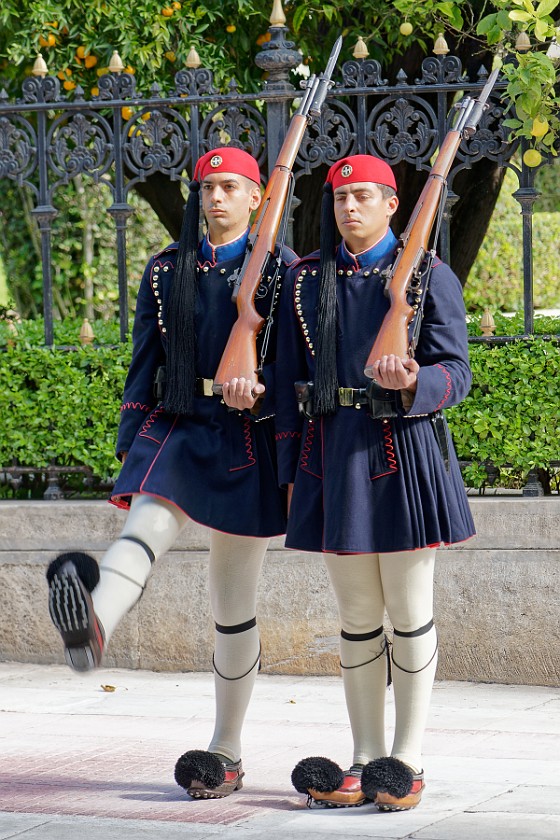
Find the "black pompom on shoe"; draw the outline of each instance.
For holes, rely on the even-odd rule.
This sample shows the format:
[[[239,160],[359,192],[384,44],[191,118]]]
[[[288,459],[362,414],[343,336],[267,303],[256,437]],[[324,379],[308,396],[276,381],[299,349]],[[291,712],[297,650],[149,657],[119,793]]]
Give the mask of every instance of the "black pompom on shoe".
[[[211,799],[224,798],[233,792],[242,788],[243,784],[242,780],[244,775],[241,762],[224,762],[216,754],[201,750],[191,750],[183,754],[178,760],[175,767],[174,776],[178,785],[186,789],[190,796],[201,799]]]
[[[378,808],[383,811],[397,811],[408,810],[417,806],[420,802],[425,785],[423,772],[416,773],[405,763],[395,757],[383,757],[370,762],[365,767],[362,774],[362,788],[367,798],[373,800]]]
[[[49,565],[46,574],[47,580],[50,585],[55,574],[67,563],[72,563],[81,581],[89,593],[92,592],[99,582],[100,576],[99,567],[94,558],[87,554],[82,552],[68,552],[57,556]]]
[[[323,807],[337,808],[344,807],[355,807],[364,804],[366,799],[361,787],[361,777],[363,765],[359,764],[353,765],[346,773],[335,763],[329,759],[322,757],[312,757],[300,761],[292,773],[292,783],[298,792],[307,793],[307,804],[310,808],[314,803]]]
[[[64,645],[64,653],[67,664],[76,671],[87,671],[100,666],[105,642],[103,629],[94,611],[91,593],[99,581],[100,574],[97,562],[90,556],[84,553],[73,552],[60,555],[49,565],[46,574],[49,590],[49,610],[52,622],[60,634]]]
[[[291,776],[292,784],[299,793],[308,793],[309,789],[324,793],[331,792],[337,789],[343,782],[344,774],[341,768],[333,761],[324,757],[309,757],[300,761],[293,770]]]

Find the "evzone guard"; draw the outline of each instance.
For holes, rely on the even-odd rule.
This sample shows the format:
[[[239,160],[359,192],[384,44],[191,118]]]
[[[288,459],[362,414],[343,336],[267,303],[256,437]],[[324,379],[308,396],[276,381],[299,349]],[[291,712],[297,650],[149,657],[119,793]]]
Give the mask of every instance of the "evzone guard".
[[[323,198],[320,250],[298,261],[287,274],[282,289],[277,354],[277,444],[280,484],[291,496],[286,547],[323,553],[336,598],[341,622],[340,662],[354,745],[352,761],[346,771],[326,757],[310,757],[299,762],[292,774],[293,785],[313,802],[334,806],[357,806],[371,800],[382,811],[406,810],[419,805],[424,787],[422,744],[437,661],[438,641],[433,619],[433,575],[437,547],[466,540],[475,532],[454,449],[442,411],[464,399],[471,384],[464,308],[460,283],[449,267],[436,258],[430,270],[419,266],[408,294],[412,319],[407,329],[416,335],[414,356],[388,353],[375,360],[367,378],[364,365],[391,305],[385,293],[385,276],[399,253],[399,244],[389,225],[399,203],[393,171],[385,162],[371,155],[355,155],[336,162],[329,171]],[[387,749],[385,727],[386,690],[392,674],[396,717],[393,744]],[[384,630],[385,611],[393,627],[392,650]],[[335,222],[343,241],[335,247]]]
[[[51,563],[47,573],[50,615],[62,638],[67,663],[78,672],[98,667],[116,626],[142,595],[154,563],[171,548],[189,518],[209,528],[209,595],[215,626],[214,666],[216,705],[215,730],[207,750],[189,750],[178,759],[174,778],[194,798],[223,798],[242,787],[241,730],[260,662],[260,644],[256,616],[257,585],[270,537],[286,532],[286,493],[278,487],[274,446],[273,389],[275,334],[271,335],[259,383],[223,382],[223,399],[213,393],[213,378],[237,315],[231,290],[247,249],[250,216],[261,202],[259,165],[251,155],[233,147],[210,150],[197,161],[179,240],[150,259],[140,285],[134,322],[132,359],[125,386],[116,450],[123,464],[112,495],[113,503],[130,511],[120,536],[98,563],[84,552],[64,553]],[[254,305],[266,323],[277,291],[267,275],[259,287]],[[279,280],[297,256],[285,247],[278,256]],[[198,242],[200,197],[209,232]]]

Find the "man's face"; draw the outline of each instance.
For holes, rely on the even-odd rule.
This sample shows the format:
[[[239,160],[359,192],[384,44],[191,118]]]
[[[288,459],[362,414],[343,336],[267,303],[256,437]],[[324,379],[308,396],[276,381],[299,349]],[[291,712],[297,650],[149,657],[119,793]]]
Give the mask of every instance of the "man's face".
[[[379,186],[371,182],[361,182],[340,186],[334,190],[334,210],[337,227],[347,246],[352,253],[359,253],[372,247],[384,236],[388,228],[390,221],[398,206],[398,198],[394,195],[389,198],[385,199]]]
[[[203,179],[201,184],[202,202],[203,213],[207,221],[210,241],[216,245],[230,241],[241,235],[248,226],[250,215],[260,204],[260,188],[250,179],[242,175],[226,173],[211,173]]]

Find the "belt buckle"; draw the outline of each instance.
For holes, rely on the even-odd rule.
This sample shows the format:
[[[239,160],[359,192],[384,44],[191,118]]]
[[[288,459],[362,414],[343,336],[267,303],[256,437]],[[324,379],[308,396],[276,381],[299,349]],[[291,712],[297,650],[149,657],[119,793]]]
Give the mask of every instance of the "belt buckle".
[[[353,388],[343,387],[339,387],[339,402],[341,406],[351,407],[354,403],[353,394]]]
[[[213,379],[203,378],[202,381],[202,392],[203,396],[208,397],[212,397],[214,394],[212,388],[214,381]]]

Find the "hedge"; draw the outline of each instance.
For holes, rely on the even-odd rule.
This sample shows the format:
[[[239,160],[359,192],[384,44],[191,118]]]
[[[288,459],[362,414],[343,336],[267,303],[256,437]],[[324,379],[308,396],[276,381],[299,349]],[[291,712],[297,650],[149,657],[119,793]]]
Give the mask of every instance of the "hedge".
[[[1,379],[0,410],[3,418],[3,433],[0,439],[0,467],[8,467],[15,462],[21,466],[45,468],[50,464],[89,467],[96,481],[112,480],[119,468],[114,452],[122,391],[131,352],[131,345],[77,347],[74,351],[38,348],[42,326],[39,321],[19,325],[17,340],[7,347],[8,334],[5,324],[0,324],[0,375]],[[552,462],[560,462],[560,437],[557,432],[560,397],[560,345],[537,336],[529,340],[498,346],[471,344],[470,351],[474,384],[469,395],[461,404],[448,410],[447,415],[459,458],[472,463],[465,468],[465,480],[469,486],[480,488],[489,481],[484,464],[492,463],[503,473],[501,482],[511,487],[520,485],[529,471],[536,468],[549,470]],[[57,325],[57,341],[68,344],[79,333],[79,324]],[[560,332],[560,321],[548,318],[539,320],[538,325],[547,332]],[[520,324],[497,318],[501,332],[510,332]],[[111,339],[117,330],[114,324],[105,327],[104,340]],[[18,492],[41,496],[40,481],[36,487]],[[3,485],[0,494],[8,497],[16,492]]]

